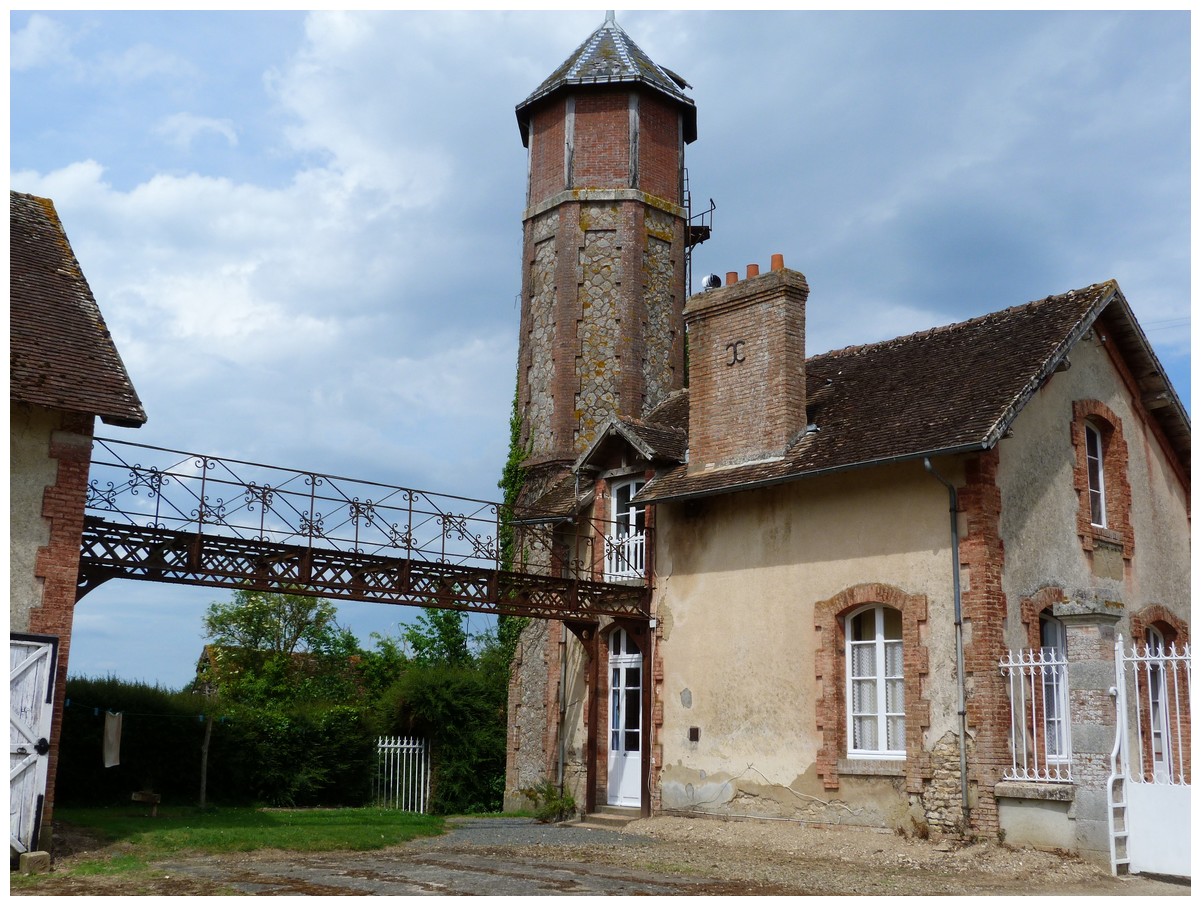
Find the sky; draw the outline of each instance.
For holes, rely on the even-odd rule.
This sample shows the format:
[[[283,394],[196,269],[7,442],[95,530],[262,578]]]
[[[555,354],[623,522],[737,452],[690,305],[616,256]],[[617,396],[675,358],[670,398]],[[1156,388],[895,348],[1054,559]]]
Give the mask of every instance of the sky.
[[[140,430],[97,426],[103,437],[492,500],[506,455],[516,367],[526,158],[513,110],[604,20],[604,10],[561,12],[12,12],[10,16],[10,182],[14,190],[52,198],[150,419]],[[1190,399],[1190,22],[1188,12],[969,13],[617,11],[617,22],[651,58],[685,77],[698,110],[698,139],[685,152],[695,209],[715,202],[712,238],[693,252],[693,280],[769,262],[774,252],[809,279],[806,338],[808,354],[928,329],[1115,277],[1187,407]],[[87,595],[77,606],[69,672],[182,687],[193,677],[205,607],[228,593],[115,579]],[[380,604],[339,604],[340,619],[360,636],[395,633],[417,611]]]

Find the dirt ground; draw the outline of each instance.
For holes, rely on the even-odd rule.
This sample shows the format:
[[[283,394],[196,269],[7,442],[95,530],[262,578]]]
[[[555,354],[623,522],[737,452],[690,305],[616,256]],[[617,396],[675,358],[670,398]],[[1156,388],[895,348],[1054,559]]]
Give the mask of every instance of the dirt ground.
[[[508,822],[464,822],[449,834],[373,853],[304,854],[274,851],[220,856],[176,856],[141,873],[68,878],[63,870],[85,858],[121,855],[121,845],[107,847],[69,828],[57,830],[55,870],[12,889],[16,895],[393,895],[397,894],[822,895],[1190,895],[1189,885],[1140,876],[1113,878],[1105,867],[1064,855],[988,844],[957,845],[902,838],[867,830],[805,827],[785,822],[726,821],[662,817],[633,822],[620,832]]]

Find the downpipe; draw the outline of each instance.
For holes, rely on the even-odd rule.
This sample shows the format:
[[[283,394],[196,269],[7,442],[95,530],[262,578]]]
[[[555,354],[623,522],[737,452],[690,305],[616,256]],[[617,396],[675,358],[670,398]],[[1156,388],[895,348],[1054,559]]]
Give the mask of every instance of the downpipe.
[[[956,658],[958,685],[958,711],[960,728],[959,739],[959,754],[961,785],[961,800],[965,834],[970,826],[966,748],[967,731],[966,710],[966,682],[964,668],[963,637],[958,522],[958,500],[956,488],[935,470],[929,458],[923,458],[923,465],[926,471],[948,489],[950,504],[950,523]]]

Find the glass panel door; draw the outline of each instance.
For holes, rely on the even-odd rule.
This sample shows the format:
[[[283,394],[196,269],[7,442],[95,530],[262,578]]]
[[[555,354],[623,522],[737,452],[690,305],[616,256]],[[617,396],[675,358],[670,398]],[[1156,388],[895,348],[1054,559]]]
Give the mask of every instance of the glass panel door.
[[[642,693],[642,653],[625,629],[617,629],[610,638],[609,668],[610,684],[608,802],[613,805],[636,806],[641,805]]]

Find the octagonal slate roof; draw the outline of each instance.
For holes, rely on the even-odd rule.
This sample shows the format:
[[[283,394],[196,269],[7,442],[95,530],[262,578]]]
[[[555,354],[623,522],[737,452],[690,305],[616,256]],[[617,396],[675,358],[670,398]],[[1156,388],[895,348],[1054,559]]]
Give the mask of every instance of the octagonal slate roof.
[[[528,143],[529,109],[540,101],[569,86],[620,84],[642,85],[666,96],[687,108],[685,141],[691,142],[696,136],[696,122],[695,103],[682,90],[690,86],[682,77],[654,62],[624,31],[616,22],[613,13],[609,11],[603,24],[595,31],[529,96],[517,106],[516,111],[524,143]]]

